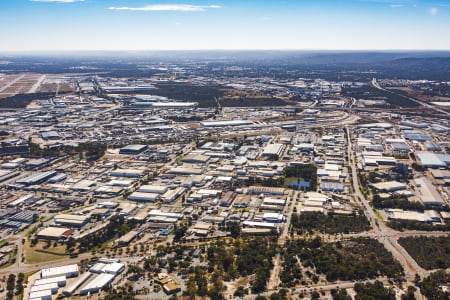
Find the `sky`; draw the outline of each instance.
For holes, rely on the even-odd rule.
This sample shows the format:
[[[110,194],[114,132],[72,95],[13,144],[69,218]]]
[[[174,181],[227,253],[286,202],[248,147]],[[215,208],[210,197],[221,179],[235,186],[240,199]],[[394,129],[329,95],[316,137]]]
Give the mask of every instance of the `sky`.
[[[128,50],[450,50],[450,0],[287,0],[281,1],[261,0],[35,0],[0,0],[0,52],[107,50],[113,51]]]

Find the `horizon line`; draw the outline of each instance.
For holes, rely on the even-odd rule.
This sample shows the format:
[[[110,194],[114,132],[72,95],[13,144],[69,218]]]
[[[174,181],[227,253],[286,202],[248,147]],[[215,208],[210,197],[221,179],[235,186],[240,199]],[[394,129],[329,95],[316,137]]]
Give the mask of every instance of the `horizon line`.
[[[279,52],[286,52],[290,51],[303,52],[312,52],[310,51],[324,52],[381,52],[385,51],[390,52],[398,52],[402,51],[415,52],[450,52],[450,49],[410,49],[406,48],[402,49],[396,48],[388,49],[390,48],[382,49],[313,49],[315,48],[307,49],[298,49],[294,48],[290,49],[248,49],[244,48],[230,49],[222,49],[218,48],[216,49],[140,49],[136,50],[128,49],[119,49],[115,50],[111,49],[86,49],[70,50],[66,49],[62,50],[0,50],[0,54],[23,53],[56,53],[79,52],[149,52],[163,52],[161,51],[170,52],[213,52],[217,51],[226,52],[234,52],[238,51],[247,52],[251,51],[258,52],[268,51]]]

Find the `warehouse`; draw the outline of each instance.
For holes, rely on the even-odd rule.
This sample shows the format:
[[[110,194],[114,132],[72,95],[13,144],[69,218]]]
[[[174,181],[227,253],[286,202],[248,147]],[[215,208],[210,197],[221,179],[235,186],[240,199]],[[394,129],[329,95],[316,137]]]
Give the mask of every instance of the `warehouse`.
[[[186,191],[186,189],[182,187],[179,187],[173,190],[169,190],[161,196],[163,203],[171,203],[174,201]]]
[[[341,193],[344,192],[345,188],[344,184],[338,183],[322,182],[320,185],[320,190],[322,191],[333,192],[337,192]]]
[[[67,296],[71,296],[76,290],[78,288],[92,276],[93,274],[89,272],[85,272],[75,281],[67,287],[64,289],[63,294]]]
[[[66,239],[71,235],[73,234],[73,230],[69,229],[70,228],[58,227],[48,227],[43,229],[37,234],[37,238],[41,240],[57,240]]]
[[[24,223],[30,223],[34,222],[35,214],[37,218],[37,216],[38,215],[33,212],[27,211],[21,211],[23,212],[19,212],[8,218],[9,221],[12,221]]]
[[[284,149],[284,145],[279,143],[275,143],[277,144],[270,144],[265,147],[261,155],[262,157],[266,157],[272,159],[279,159],[282,154]]]
[[[315,148],[314,144],[310,143],[301,143],[301,144],[294,146],[293,150],[296,149],[296,151],[305,152],[313,152]]]
[[[416,187],[417,195],[424,204],[429,205],[434,205],[443,206],[445,205],[445,201],[444,201],[439,193],[430,181],[425,177],[419,177],[421,178],[416,178],[414,179],[414,183]]]
[[[80,295],[85,295],[89,293],[96,293],[98,292],[104,287],[108,284],[112,282],[115,276],[115,275],[103,273],[95,277],[83,287],[82,287],[80,291]]]
[[[44,182],[50,178],[55,176],[58,173],[55,171],[50,171],[46,172],[38,172],[34,173],[31,175],[24,178],[18,180],[16,183],[25,185],[27,186],[32,185],[36,185]]]
[[[267,195],[284,195],[285,189],[283,188],[272,187],[258,186],[251,186],[247,189],[247,193],[253,195],[258,195],[262,194]]]
[[[94,186],[96,183],[96,181],[90,180],[85,180],[85,179],[77,182],[70,187],[71,190],[78,191],[89,191],[93,185]]]
[[[444,168],[450,165],[450,154],[439,154],[428,152],[416,152],[415,155],[420,165],[427,167],[433,168],[437,168],[442,167]]]
[[[58,174],[54,176],[49,179],[48,178],[48,183],[57,183],[62,181],[66,179],[68,175],[61,173],[59,174]]]
[[[113,262],[113,263],[108,264],[103,268],[103,272],[108,274],[117,275],[123,272],[125,268],[125,265],[121,263],[117,262]]]
[[[265,197],[263,201],[263,204],[267,205],[271,205],[284,206],[286,202],[286,200],[282,199],[273,198]]]
[[[260,222],[248,221],[244,221],[243,224],[243,226],[247,227],[256,228],[276,228],[276,224],[271,222]]]
[[[184,218],[184,215],[180,213],[176,213],[164,212],[160,210],[156,209],[154,209],[150,211],[148,215],[149,217],[156,216],[166,217],[173,218],[179,220],[180,220]]]
[[[42,279],[56,277],[65,276],[70,278],[71,277],[77,277],[79,272],[78,265],[76,264],[71,264],[71,265],[42,269],[41,272],[41,277]]]
[[[412,140],[421,142],[432,141],[432,137],[419,131],[411,130],[406,130],[403,135],[406,140]]]
[[[106,265],[105,263],[98,262],[92,266],[89,270],[89,272],[94,273],[98,273],[98,274],[103,272],[103,270]]]
[[[173,167],[167,172],[171,174],[186,175],[199,175],[203,174],[203,169],[199,168],[178,167],[177,167]]]
[[[160,195],[156,193],[138,192],[134,192],[128,197],[128,201],[129,200],[140,202],[151,202],[153,203],[157,201]]]
[[[137,211],[138,207],[136,204],[129,202],[120,202],[120,204],[117,210],[120,211],[120,215],[128,216],[133,214]]]
[[[381,191],[392,192],[401,190],[405,190],[407,189],[407,185],[396,181],[389,181],[385,182],[381,182],[372,184],[370,186],[375,189]]]
[[[132,145],[129,145],[124,147],[119,150],[119,154],[128,155],[136,155],[140,154],[148,149],[148,147],[147,145],[143,145],[136,144]]]
[[[407,153],[411,152],[411,150],[409,146],[406,143],[402,142],[396,142],[391,144],[391,150],[394,152]]]
[[[90,221],[90,217],[89,216],[85,216],[69,214],[59,214],[54,217],[54,223],[57,225],[75,227],[81,227]]]
[[[51,290],[44,290],[42,291],[41,291],[30,293],[29,298],[31,300],[39,299],[42,300],[51,300],[52,298],[52,294]]]
[[[183,157],[181,161],[187,163],[198,163],[203,164],[207,163],[210,158],[209,156],[198,154],[189,154],[184,157]]]
[[[130,231],[118,239],[118,244],[122,246],[127,245],[133,240],[136,238],[139,233],[138,231],[132,230]]]
[[[116,177],[124,177],[135,178],[139,178],[143,176],[145,172],[144,170],[136,169],[115,169],[117,170],[113,170],[110,175]]]
[[[23,196],[7,204],[7,207],[10,208],[15,207],[24,203],[28,201],[30,201],[34,200],[34,196],[33,194],[30,194]]]
[[[282,223],[284,220],[284,216],[282,214],[276,213],[264,213],[263,218],[264,221],[271,223]]]
[[[138,190],[138,192],[146,193],[150,193],[163,194],[167,192],[168,191],[168,187],[167,186],[159,185],[142,185]]]
[[[247,208],[249,205],[251,198],[248,196],[242,195],[238,195],[240,196],[237,196],[233,204],[233,207],[240,208]]]
[[[59,287],[57,283],[55,282],[51,283],[50,283],[39,285],[33,285],[31,288],[30,293],[38,292],[41,291],[50,290],[52,294],[54,294],[58,292]]]
[[[60,287],[62,287],[66,285],[66,277],[64,276],[57,276],[59,277],[54,277],[43,279],[37,279],[34,283],[33,285],[35,286],[44,285],[50,283],[55,283]]]
[[[230,206],[232,202],[235,197],[235,193],[231,191],[230,191],[226,193],[225,194],[221,199],[220,202],[220,206],[224,207],[228,207]]]

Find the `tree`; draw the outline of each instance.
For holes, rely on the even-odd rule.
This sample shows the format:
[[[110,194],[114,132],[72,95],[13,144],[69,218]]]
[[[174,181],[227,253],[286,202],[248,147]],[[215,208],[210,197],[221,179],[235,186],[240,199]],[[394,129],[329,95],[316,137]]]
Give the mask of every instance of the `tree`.
[[[239,286],[235,291],[233,295],[235,297],[244,297],[247,293],[247,291],[245,287],[243,286]]]
[[[235,238],[239,237],[241,233],[241,227],[239,222],[234,222],[228,221],[226,225],[227,227],[227,231],[229,231],[232,237]]]

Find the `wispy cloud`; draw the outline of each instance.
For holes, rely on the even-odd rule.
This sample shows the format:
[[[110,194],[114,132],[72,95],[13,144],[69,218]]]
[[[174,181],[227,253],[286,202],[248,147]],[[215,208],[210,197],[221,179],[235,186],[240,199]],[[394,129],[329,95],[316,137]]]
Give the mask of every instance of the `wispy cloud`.
[[[110,7],[107,9],[114,10],[118,10],[141,11],[172,11],[191,12],[206,11],[204,10],[222,8],[218,5],[211,5],[205,6],[185,4],[156,4],[154,5],[149,5],[141,7]]]
[[[28,1],[35,2],[44,2],[51,3],[49,2],[54,3],[71,3],[78,2],[82,2],[85,0],[30,0]]]
[[[405,6],[406,5],[400,4],[391,4],[390,7],[393,8],[401,8]]]
[[[436,16],[438,14],[439,10],[438,8],[434,7],[432,7],[429,11],[429,12],[432,16]]]

